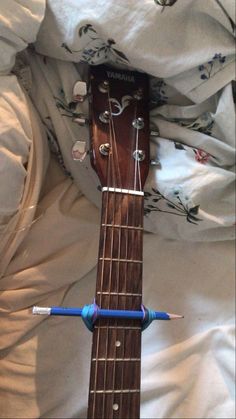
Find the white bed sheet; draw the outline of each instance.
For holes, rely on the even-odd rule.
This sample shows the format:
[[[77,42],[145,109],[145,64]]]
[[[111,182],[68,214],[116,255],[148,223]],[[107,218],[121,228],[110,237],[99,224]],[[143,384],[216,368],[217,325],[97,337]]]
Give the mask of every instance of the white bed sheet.
[[[184,320],[154,323],[143,333],[142,384],[141,418],[234,418],[234,276],[235,270],[234,243],[226,240],[233,237],[233,109],[231,83],[233,62],[232,55],[233,46],[231,22],[213,0],[177,1],[173,7],[164,9],[148,0],[142,3],[129,1],[129,13],[122,16],[132,22],[140,15],[148,27],[158,19],[157,32],[173,11],[177,10],[176,19],[180,19],[182,9],[194,26],[188,24],[189,20],[180,20],[193,39],[196,27],[198,35],[204,28],[208,47],[194,52],[189,60],[191,44],[187,42],[182,50],[176,49],[175,60],[183,52],[180,65],[173,65],[162,44],[159,49],[162,59],[156,60],[154,41],[144,61],[147,42],[140,42],[138,25],[131,31],[120,31],[114,23],[116,17],[127,9],[127,2],[96,2],[97,11],[91,14],[91,2],[81,1],[81,14],[76,1],[61,2],[50,0],[43,23],[45,4],[44,0],[22,1],[3,0],[1,4],[1,80],[0,147],[9,160],[4,169],[4,188],[0,185],[0,312],[1,318],[0,341],[0,418],[84,418],[86,413],[91,341],[91,335],[77,318],[40,318],[32,315],[32,305],[64,305],[79,306],[92,301],[94,295],[99,221],[99,201],[95,178],[86,179],[87,167],[77,168],[68,157],[71,145],[82,131],[63,119],[53,100],[56,90],[62,85],[68,102],[73,84],[79,76],[79,70],[72,62],[76,56],[60,46],[63,41],[77,49],[77,19],[83,20],[90,13],[91,20],[106,41],[111,30],[121,49],[125,48],[125,36],[130,35],[130,51],[126,51],[134,65],[151,73],[158,78],[167,76],[170,102],[153,110],[152,121],[159,126],[162,135],[157,144],[151,144],[153,156],[159,148],[161,159],[184,152],[174,148],[174,132],[186,147],[185,161],[191,162],[193,168],[203,173],[218,174],[218,189],[211,188],[214,205],[209,200],[207,183],[197,196],[201,201],[203,224],[198,227],[166,218],[163,213],[153,213],[146,223],[148,229],[159,234],[144,233],[144,304],[151,308],[185,314]],[[75,182],[63,174],[53,156],[50,157],[44,122],[49,113],[58,139],[67,168],[72,169]],[[206,61],[217,51],[219,45],[228,62],[218,64],[214,77],[199,84],[199,59]],[[187,119],[190,126],[205,110],[214,116],[214,128],[211,135],[174,123],[173,118]],[[191,154],[191,146],[198,147],[204,142],[215,147],[216,157],[204,166],[198,165]],[[168,197],[173,185],[168,180],[170,162],[167,158],[167,169],[150,176],[148,184],[150,188],[160,181]],[[19,59],[14,70],[18,78],[9,74],[17,52],[35,40],[39,26],[40,31],[36,45],[37,53],[31,49]],[[228,0],[224,4],[232,21],[234,5]],[[68,27],[65,17],[72,9],[77,11]],[[27,94],[19,85],[18,80],[25,87],[38,108],[37,112]],[[15,200],[7,201],[9,190],[14,196]],[[48,70],[42,71],[45,59],[48,63]],[[49,58],[40,56],[50,50]],[[177,241],[177,236],[191,241]],[[113,20],[104,25],[112,14]],[[214,36],[216,28],[221,36]],[[199,16],[204,17],[198,26]],[[66,137],[70,142],[63,142]]]
[[[86,418],[86,410],[90,362],[91,334],[78,318],[44,318],[31,315],[31,305],[49,306],[54,305],[81,306],[92,301],[94,295],[96,272],[95,268],[98,240],[99,211],[83,197],[78,195],[78,190],[65,179],[46,194],[41,203],[43,215],[31,228],[26,239],[22,242],[5,275],[1,280],[1,336],[1,354],[0,409],[2,418],[32,418],[36,417],[51,418]],[[142,361],[142,395],[141,418],[234,418],[234,274],[234,247],[232,242],[204,243],[191,243],[166,240],[156,235],[144,234],[144,301],[147,307],[184,314],[185,318],[178,321],[153,323],[143,334]]]

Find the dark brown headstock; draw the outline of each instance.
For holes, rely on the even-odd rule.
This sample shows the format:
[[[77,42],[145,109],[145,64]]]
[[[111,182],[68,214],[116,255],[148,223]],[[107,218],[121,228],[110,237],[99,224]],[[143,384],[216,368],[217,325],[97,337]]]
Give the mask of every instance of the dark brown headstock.
[[[149,165],[149,123],[148,100],[148,77],[142,73],[121,70],[104,66],[91,67],[91,92],[92,96],[91,109],[92,118],[91,131],[91,138],[92,164],[100,180],[102,186],[107,186],[128,189],[142,190],[148,173]],[[141,149],[141,153],[137,151]]]

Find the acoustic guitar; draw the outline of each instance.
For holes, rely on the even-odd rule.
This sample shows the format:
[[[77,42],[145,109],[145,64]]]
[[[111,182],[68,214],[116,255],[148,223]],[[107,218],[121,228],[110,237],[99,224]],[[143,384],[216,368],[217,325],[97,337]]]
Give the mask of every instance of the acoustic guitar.
[[[100,179],[102,195],[102,205],[96,291],[95,300],[100,309],[140,311],[142,306],[142,268],[144,184],[149,170],[149,135],[148,78],[145,74],[108,68],[104,66],[91,68],[91,157],[92,165]],[[95,323],[93,333],[88,411],[88,418],[120,418],[139,419],[140,405],[141,330],[141,321],[133,319],[100,318]]]
[[[140,72],[127,71],[103,66],[91,67],[90,80],[90,92],[87,96],[85,82],[77,82],[74,95],[79,102],[90,96],[91,123],[91,161],[100,181],[102,197],[102,205],[96,289],[94,303],[80,308],[56,307],[33,307],[33,314],[72,316],[81,316],[88,329],[93,332],[89,390],[88,407],[88,419],[138,419],[140,415],[141,332],[155,319],[166,320],[183,318],[179,315],[153,311],[144,307],[142,303],[142,269],[144,185],[149,171],[149,136],[155,134],[149,132],[148,76]],[[86,154],[83,142],[77,141],[72,150],[73,158],[82,161]],[[83,125],[87,120],[82,114],[77,122]]]

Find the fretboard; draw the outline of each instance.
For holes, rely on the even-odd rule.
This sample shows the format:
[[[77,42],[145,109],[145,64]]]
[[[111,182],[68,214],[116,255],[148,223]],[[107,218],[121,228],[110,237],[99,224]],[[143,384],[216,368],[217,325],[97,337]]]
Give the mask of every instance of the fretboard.
[[[140,310],[142,302],[142,249],[143,227],[143,197],[129,194],[109,192],[103,192],[103,200],[96,290],[96,302],[100,307],[105,309]],[[88,419],[110,419],[114,418],[125,419],[138,419],[140,408],[141,327],[139,320],[127,320],[101,319],[96,322],[93,334],[88,415]]]

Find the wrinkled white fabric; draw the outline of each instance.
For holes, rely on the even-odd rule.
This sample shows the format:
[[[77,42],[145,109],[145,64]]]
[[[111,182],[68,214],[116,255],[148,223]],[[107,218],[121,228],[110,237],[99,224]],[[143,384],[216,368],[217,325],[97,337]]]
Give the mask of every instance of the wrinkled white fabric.
[[[16,53],[26,48],[28,44],[35,41],[38,30],[43,18],[45,9],[45,0],[24,0],[20,1],[14,0],[1,0],[0,7],[0,49],[1,53],[0,58],[0,74],[8,74],[15,62]]]
[[[1,206],[0,211],[0,226],[2,227],[10,217],[16,212],[19,207],[23,192],[30,146],[31,145],[32,135],[29,124],[29,115],[26,102],[22,91],[17,81],[15,76],[6,76],[0,78],[0,87],[1,91],[0,104],[1,111],[0,116],[0,124],[1,128],[0,137],[0,176],[1,180],[0,197]]]
[[[95,285],[99,219],[99,211],[83,197],[78,192],[74,185],[60,173],[59,169],[53,167],[52,162],[48,172],[48,189],[40,203],[43,216],[35,222],[1,280],[1,330],[0,334],[1,356],[1,372],[0,393],[1,417],[85,418],[86,414],[90,358],[91,336],[79,318],[45,318],[31,315],[31,305],[49,306],[53,305],[80,306],[93,300]],[[233,242],[211,243],[188,243],[164,240],[155,235],[146,234],[144,238],[144,300],[147,307],[171,311],[185,315],[184,320],[154,323],[143,333],[142,370],[142,395],[141,418],[195,418],[204,417],[215,418],[234,417],[234,354],[233,331],[234,303],[233,295],[235,262]]]
[[[45,215],[32,226],[26,240],[21,245],[6,274],[1,280],[1,328],[0,339],[2,360],[0,365],[2,377],[0,384],[1,417],[85,418],[86,414],[90,359],[91,335],[79,318],[46,318],[32,315],[30,307],[34,304],[44,306],[58,305],[80,306],[93,300],[96,274],[95,266],[97,254],[99,211],[83,197],[79,197],[76,188],[59,174],[59,183],[48,191],[40,205]],[[142,379],[142,395],[141,418],[195,418],[204,417],[215,418],[234,417],[234,375],[233,322],[234,310],[233,289],[234,251],[232,242],[212,243],[185,243],[164,240],[157,236],[147,234],[144,239],[144,300],[147,307],[184,314],[186,318],[178,321],[153,323],[143,334]],[[50,169],[47,176],[55,176]]]
[[[159,159],[159,166],[151,167],[146,187],[145,214],[145,228],[154,233],[144,235],[144,302],[147,307],[184,314],[184,320],[153,323],[143,334],[141,418],[234,418],[234,280],[235,266],[233,241],[234,225],[234,107],[231,82],[234,77],[234,55],[233,23],[236,5],[230,0],[179,0],[171,6],[161,6],[151,0],[137,1],[48,0],[46,10],[44,1],[23,0],[13,1],[2,0],[0,7],[0,86],[1,90],[0,107],[0,314],[0,418],[84,418],[86,414],[91,342],[91,335],[77,318],[46,318],[31,316],[32,305],[81,306],[92,301],[94,297],[98,240],[100,193],[97,188],[99,182],[87,159],[80,165],[71,159],[71,147],[77,139],[89,140],[88,130],[72,122],[73,115],[66,110],[72,99],[73,84],[79,79],[87,77],[87,65],[108,62],[115,66],[140,69],[150,74],[151,98],[151,127],[159,130],[160,136],[151,140],[151,157]],[[14,68],[15,54],[34,41],[39,28],[37,42],[17,58]],[[88,113],[88,104],[84,103],[79,110]],[[50,163],[47,140],[52,149]]]
[[[59,157],[77,185],[90,200],[99,206],[101,199],[98,189],[99,182],[90,166],[89,155],[83,164],[71,160],[71,148],[77,139],[87,140],[89,149],[89,131],[75,124],[73,111],[68,108],[73,99],[73,87],[77,79],[86,78],[85,67],[77,64],[80,60],[93,65],[107,62],[115,66],[140,69],[150,74],[151,100],[151,127],[158,130],[161,135],[155,139],[151,138],[151,158],[159,160],[159,165],[151,168],[146,184],[145,229],[159,233],[168,238],[207,241],[233,239],[235,220],[235,176],[234,172],[235,158],[235,116],[231,82],[234,78],[235,67],[233,14],[234,6],[231,1],[224,1],[224,12],[216,0],[178,1],[170,7],[163,8],[152,1],[94,2],[82,1],[78,4],[72,0],[66,3],[53,0],[47,3],[47,13],[39,31],[35,46],[37,53],[31,51],[26,58],[36,82],[31,85],[30,94],[51,134],[55,134],[54,142],[59,150]],[[88,114],[87,105],[77,106],[76,111]],[[119,23],[122,18],[122,32]]]

